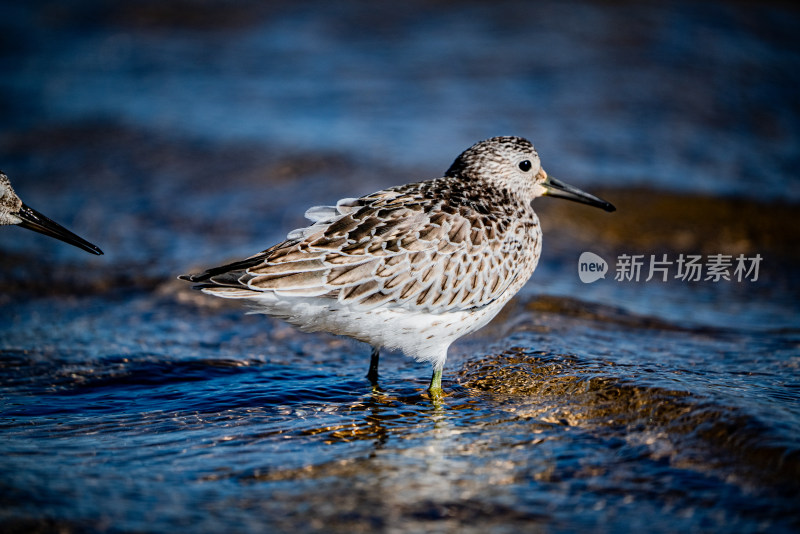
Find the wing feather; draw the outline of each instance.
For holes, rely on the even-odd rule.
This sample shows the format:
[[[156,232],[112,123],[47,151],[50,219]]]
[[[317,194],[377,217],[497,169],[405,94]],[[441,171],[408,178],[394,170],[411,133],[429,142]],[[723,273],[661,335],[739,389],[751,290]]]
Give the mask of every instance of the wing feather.
[[[195,276],[192,280],[205,282],[204,291],[211,292],[217,290],[239,298],[250,292],[271,291],[282,296],[314,296],[337,299],[341,302],[366,307],[383,305],[419,307],[437,311],[484,306],[499,297],[513,280],[513,269],[505,262],[497,262],[498,252],[509,246],[503,236],[516,238],[511,218],[479,217],[474,210],[447,205],[444,199],[424,194],[426,190],[399,187],[357,199],[342,199],[334,206],[315,206],[305,213],[314,224],[290,233],[289,239],[251,258]]]

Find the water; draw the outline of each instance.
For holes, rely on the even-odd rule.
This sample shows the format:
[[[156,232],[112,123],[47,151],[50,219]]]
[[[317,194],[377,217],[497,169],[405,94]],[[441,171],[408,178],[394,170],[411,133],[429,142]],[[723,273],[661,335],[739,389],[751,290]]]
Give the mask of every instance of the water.
[[[98,258],[16,227],[0,230],[0,515],[4,531],[392,531],[797,531],[800,470],[800,285],[797,274],[798,132],[796,11],[719,3],[656,5],[525,3],[406,5],[366,10],[353,3],[171,7],[79,2],[64,7],[46,3],[0,6],[0,67],[11,76],[0,77],[0,163],[24,201],[105,249]],[[532,280],[491,325],[450,348],[441,406],[425,396],[430,369],[398,354],[382,356],[379,388],[366,381],[369,347],[333,336],[302,334],[283,324],[189,290],[175,276],[253,254],[300,225],[306,207],[441,173],[461,150],[485,136],[513,133],[533,138],[548,171],[616,203],[615,215],[555,200],[536,201],[544,229],[544,255]],[[617,282],[612,269],[619,254],[763,255],[758,282]],[[584,249],[596,252],[612,264],[607,278],[586,286],[577,277],[577,258]]]

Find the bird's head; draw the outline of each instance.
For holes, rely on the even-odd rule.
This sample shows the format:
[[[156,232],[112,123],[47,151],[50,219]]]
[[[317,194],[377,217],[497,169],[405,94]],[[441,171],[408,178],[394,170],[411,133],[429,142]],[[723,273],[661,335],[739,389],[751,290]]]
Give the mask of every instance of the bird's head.
[[[472,181],[481,181],[491,186],[507,190],[512,194],[531,202],[537,197],[546,196],[566,199],[600,208],[610,212],[616,208],[608,202],[549,176],[542,167],[539,155],[530,141],[520,137],[507,136],[492,138],[479,142],[462,153],[454,162],[444,175]]]

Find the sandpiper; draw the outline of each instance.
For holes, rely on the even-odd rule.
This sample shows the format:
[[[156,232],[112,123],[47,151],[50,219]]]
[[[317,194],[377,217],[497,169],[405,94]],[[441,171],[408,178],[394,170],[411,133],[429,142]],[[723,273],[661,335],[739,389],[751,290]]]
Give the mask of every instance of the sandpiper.
[[[548,176],[541,166],[537,151],[528,140],[518,137],[496,137],[475,144],[460,155],[441,178],[393,187],[359,198],[344,198],[334,206],[314,206],[304,214],[313,224],[290,232],[285,240],[249,258],[197,274],[180,276],[206,293],[223,298],[249,299],[257,312],[280,318],[307,332],[324,331],[357,339],[373,346],[368,378],[377,381],[380,348],[395,349],[433,366],[433,374],[428,391],[432,398],[440,398],[442,371],[451,342],[486,325],[531,277],[540,256],[542,231],[531,201],[545,195],[572,200],[614,212],[612,204]]]
[[[93,254],[102,255],[103,253],[98,247],[88,242],[42,214],[24,204],[14,191],[6,174],[0,171],[0,225],[17,225],[60,240],[82,249]]]

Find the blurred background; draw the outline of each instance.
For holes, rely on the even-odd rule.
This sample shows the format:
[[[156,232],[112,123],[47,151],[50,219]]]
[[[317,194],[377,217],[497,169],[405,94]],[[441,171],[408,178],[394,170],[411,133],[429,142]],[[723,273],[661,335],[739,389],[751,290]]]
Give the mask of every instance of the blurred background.
[[[134,1],[0,3],[0,164],[23,201],[104,249],[100,258],[18,227],[0,228],[0,516],[12,530],[155,531],[191,526],[197,531],[249,531],[269,524],[280,530],[498,530],[535,526],[548,530],[794,530],[800,474],[800,300],[798,207],[800,203],[800,11],[785,2],[447,1],[368,5],[362,2]],[[542,260],[530,283],[489,328],[453,346],[445,373],[446,407],[433,407],[421,395],[430,370],[401,356],[384,359],[379,392],[364,379],[368,348],[329,336],[300,334],[281,323],[192,292],[175,276],[250,256],[303,225],[305,208],[439,175],[469,145],[494,135],[520,135],[533,141],[549,174],[609,200],[619,208],[614,215],[548,198],[535,201],[545,231]],[[620,254],[762,255],[758,281],[666,282],[579,281],[576,258],[589,249],[613,263]]]

